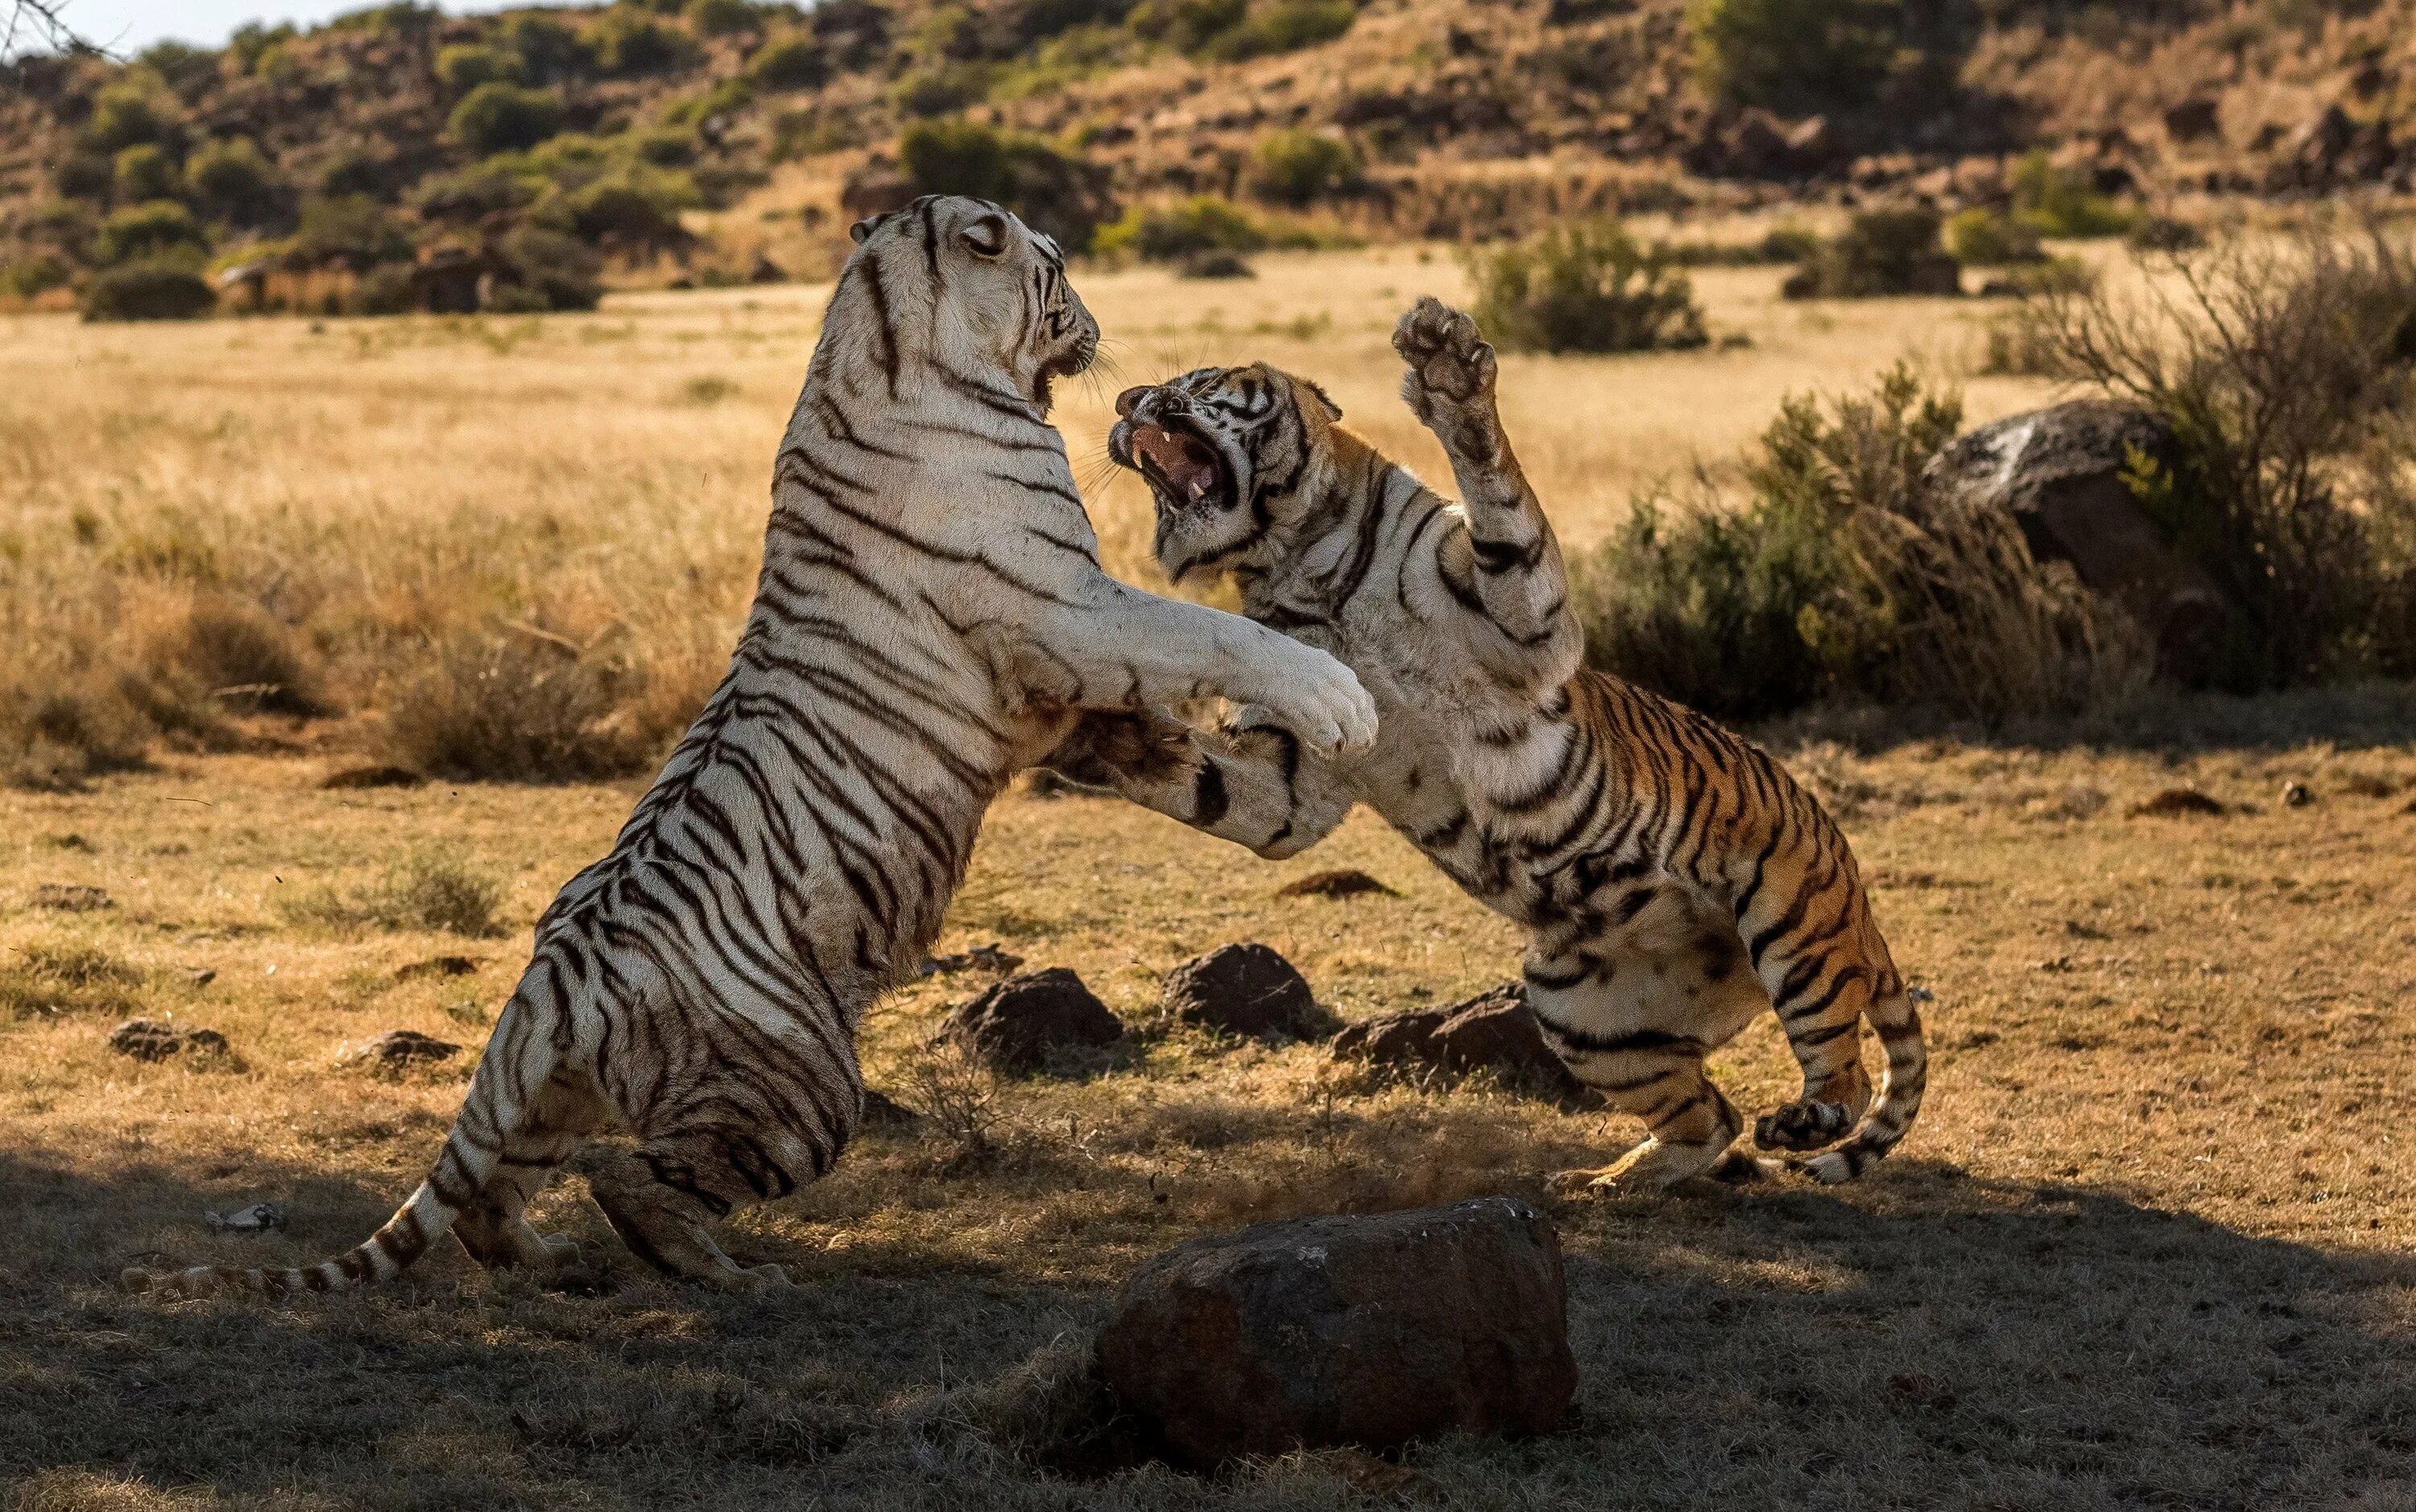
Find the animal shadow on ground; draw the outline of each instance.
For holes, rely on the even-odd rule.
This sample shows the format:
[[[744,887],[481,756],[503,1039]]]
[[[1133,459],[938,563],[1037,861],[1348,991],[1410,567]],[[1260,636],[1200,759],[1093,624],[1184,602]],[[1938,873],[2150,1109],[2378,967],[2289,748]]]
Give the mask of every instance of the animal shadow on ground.
[[[1453,1441],[1413,1449],[1412,1502],[1473,1507],[2133,1507],[2401,1506],[2416,1475],[2416,1263],[2261,1239],[2095,1190],[1990,1181],[1902,1159],[1844,1194],[1774,1184],[1715,1199],[1660,1199],[1563,1209],[1572,1333],[1585,1382],[1569,1428],[1525,1443]],[[577,1296],[433,1255],[425,1271],[371,1293],[273,1303],[247,1297],[173,1303],[117,1295],[107,1279],[135,1246],[227,1198],[149,1167],[98,1177],[22,1151],[0,1156],[0,1209],[21,1216],[0,1240],[0,1481],[31,1506],[1061,1507],[1347,1506],[1351,1478],[1311,1455],[1200,1480],[1154,1466],[1094,1480],[1064,1481],[1013,1461],[968,1424],[963,1395],[1102,1316],[1102,1290],[947,1274],[842,1277],[753,1299],[655,1282],[615,1254],[616,1289]],[[327,1176],[250,1170],[246,1188],[275,1191],[296,1214],[292,1232],[246,1243],[260,1259],[303,1260],[369,1231],[390,1196]]]

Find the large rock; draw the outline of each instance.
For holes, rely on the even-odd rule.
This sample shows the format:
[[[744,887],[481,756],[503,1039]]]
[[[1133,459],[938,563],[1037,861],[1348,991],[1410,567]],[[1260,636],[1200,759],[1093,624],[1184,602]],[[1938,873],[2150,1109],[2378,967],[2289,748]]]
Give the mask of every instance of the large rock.
[[[1563,1265],[1554,1229],[1532,1205],[1502,1196],[1444,1206],[1387,1214],[1302,1219],[1191,1241],[1149,1261],[1126,1282],[1096,1346],[1099,1370],[1122,1407],[1154,1427],[1170,1459],[1202,1468],[1239,1457],[1348,1444],[1379,1450],[1443,1432],[1538,1433],[1562,1423],[1578,1381],[1567,1338]]]
[[[1925,477],[1931,484],[1955,490],[1972,502],[2010,511],[2038,560],[2068,561],[2082,583],[2114,602],[2138,625],[2154,647],[2158,675],[2187,685],[2201,685],[2213,677],[2231,605],[2209,573],[2167,546],[2123,480],[2133,456],[2145,456],[2169,470],[2176,454],[2168,424],[2143,409],[2106,401],[2078,400],[2009,417],[1965,435],[1929,463]]]
[[[1301,973],[1271,947],[1256,942],[1228,945],[1183,962],[1168,973],[1163,985],[1163,1005],[1181,1021],[1241,1036],[1313,1038],[1331,1025]]]
[[[1006,978],[970,1001],[952,1010],[944,1022],[941,1038],[959,1043],[994,1070],[1015,1072],[1036,1070],[1066,1052],[1115,1043],[1125,1032],[1121,1022],[1069,968],[1052,968]]]
[[[1602,1106],[1602,1098],[1576,1078],[1548,1042],[1518,982],[1508,982],[1476,996],[1443,1009],[1400,1012],[1350,1025],[1336,1037],[1330,1053],[1337,1059],[1357,1059],[1403,1067],[1430,1067],[1457,1073],[1490,1067],[1511,1085],[1529,1088],[1570,1109]]]

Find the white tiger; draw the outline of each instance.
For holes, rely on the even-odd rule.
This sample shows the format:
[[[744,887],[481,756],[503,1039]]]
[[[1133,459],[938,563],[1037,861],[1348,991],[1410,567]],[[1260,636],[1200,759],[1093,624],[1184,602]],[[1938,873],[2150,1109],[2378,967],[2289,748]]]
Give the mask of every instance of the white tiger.
[[[501,1014],[458,1119],[426,1180],[373,1237],[309,1268],[127,1270],[129,1289],[319,1291],[392,1277],[449,1228],[486,1265],[552,1265],[573,1247],[529,1225],[522,1206],[593,1134],[627,1132],[635,1148],[588,1145],[579,1165],[610,1222],[636,1253],[667,1273],[747,1286],[784,1280],[775,1265],[742,1266],[720,1250],[708,1226],[743,1205],[781,1196],[830,1168],[858,1119],[863,1093],[853,1037],[867,1005],[926,957],[988,806],[1013,772],[1048,754],[1088,710],[1127,710],[1219,696],[1267,708],[1318,752],[1364,750],[1376,733],[1372,702],[1339,662],[1238,617],[1136,591],[1107,577],[1059,436],[1046,422],[1052,380],[1088,366],[1098,337],[1051,241],[984,201],[931,197],[860,225],[778,456],[759,593],[729,672],[606,857],[570,881],[537,925],[534,961]]]

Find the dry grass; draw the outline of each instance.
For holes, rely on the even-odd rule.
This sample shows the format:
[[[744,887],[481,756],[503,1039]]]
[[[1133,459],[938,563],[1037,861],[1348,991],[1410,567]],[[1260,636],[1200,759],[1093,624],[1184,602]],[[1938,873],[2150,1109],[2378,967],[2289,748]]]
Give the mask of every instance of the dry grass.
[[[116,1295],[106,1280],[130,1256],[306,1257],[364,1234],[415,1180],[465,1085],[464,1064],[380,1081],[338,1067],[337,1049],[394,1026],[461,1040],[508,991],[521,948],[415,931],[351,936],[282,921],[281,894],[374,886],[401,834],[445,842],[509,881],[502,915],[521,933],[562,878],[607,844],[632,794],[626,786],[323,792],[310,761],[212,756],[108,782],[102,794],[0,799],[10,986],[61,983],[56,1007],[0,1021],[0,1191],[15,1219],[0,1235],[0,1465],[30,1506],[367,1505],[1331,1506],[1350,1499],[1343,1467],[1308,1455],[1204,1485],[1155,1471],[1066,1483],[1019,1467],[973,1427],[1045,1410],[990,1385],[1032,1352],[1090,1323],[1130,1265],[1185,1235],[1275,1216],[1509,1190],[1536,1194],[1541,1172],[1617,1147],[1627,1130],[1489,1092],[1375,1085],[1331,1074],[1314,1047],[1229,1046],[1178,1033],[1093,1079],[959,1089],[987,1103],[962,1124],[868,1134],[829,1180],[738,1224],[736,1250],[782,1262],[805,1284],[793,1295],[745,1303],[657,1283],[619,1251],[572,1180],[541,1199],[544,1219],[598,1245],[618,1290],[572,1297],[438,1253],[403,1285],[333,1302],[148,1304]],[[1570,1431],[1528,1445],[1444,1443],[1412,1455],[1439,1505],[2318,1505],[2415,1472],[2416,1190],[2393,1147],[2415,1070],[2415,763],[2405,696],[2186,706],[2227,746],[1979,748],[1939,741],[1862,757],[1831,741],[1789,748],[1852,831],[1901,961],[1936,993],[1934,1098],[1907,1148],[1863,1184],[1563,1208],[1585,1413]],[[1271,866],[1108,800],[1009,798],[995,813],[943,948],[1003,941],[1035,963],[1072,966],[1120,1011],[1144,1013],[1174,962],[1229,938],[1276,944],[1345,1017],[1457,997],[1508,973],[1514,939],[1365,814],[1312,857]],[[922,1048],[962,978],[916,984],[875,1010],[864,1034],[871,1082],[914,1104],[933,1080]],[[138,1066],[103,1047],[113,1017],[135,1010],[226,1032],[225,1060]],[[1789,1062],[1767,1023],[1720,1057],[1717,1074],[1748,1108],[1788,1096]],[[1285,881],[1335,863],[1361,867],[1400,894],[1279,901]],[[262,1199],[291,1209],[292,1230],[260,1240],[209,1235],[201,1217]],[[2123,818],[2137,798],[2190,784],[2234,808],[2223,818]],[[73,915],[22,906],[44,882],[106,887],[115,906]],[[400,966],[467,949],[476,975],[396,979]],[[2292,778],[2318,795],[2305,809],[2277,801]]]
[[[1221,1043],[1176,1030],[1084,1080],[985,1083],[924,1053],[944,1006],[980,981],[928,980],[877,1008],[864,1032],[872,1084],[945,1116],[866,1136],[829,1180],[739,1222],[732,1249],[789,1267],[795,1294],[743,1302],[657,1282],[627,1260],[571,1179],[540,1198],[540,1217],[598,1246],[603,1295],[567,1295],[439,1253],[394,1288],[290,1306],[127,1299],[108,1279],[146,1250],[194,1260],[313,1257],[368,1233],[421,1174],[467,1082],[461,1062],[380,1078],[339,1066],[336,1052],[391,1027],[473,1040],[510,986],[537,910],[610,841],[636,791],[624,783],[323,790],[320,778],[391,735],[373,715],[454,636],[504,636],[645,673],[666,707],[724,655],[751,574],[770,452],[811,339],[818,290],[616,298],[601,315],[515,322],[234,322],[131,333],[33,318],[0,322],[0,493],[12,543],[0,625],[19,682],[88,664],[151,666],[198,606],[256,606],[343,722],[225,710],[227,754],[196,735],[80,792],[0,792],[0,1483],[22,1507],[1342,1507],[1365,1467],[1302,1455],[1203,1482],[1155,1470],[1069,1482],[1019,1464],[1006,1447],[1061,1412],[1062,1362],[1134,1262],[1187,1235],[1278,1215],[1539,1190],[1542,1172],[1614,1150],[1629,1131],[1467,1084],[1428,1089],[1333,1073],[1313,1047]],[[2416,1072],[2415,705],[2372,692],[2130,711],[1972,747],[1943,740],[1858,756],[1850,722],[1778,737],[1853,833],[1901,963],[1936,993],[1932,1101],[1908,1145],[1864,1184],[1560,1208],[1584,1383],[1580,1421],[1544,1441],[1420,1447],[1415,1502],[1470,1507],[2400,1505],[2416,1462],[2416,1190],[2392,1148]],[[1273,866],[1112,801],[1013,797],[995,811],[942,950],[1002,941],[1034,966],[1071,966],[1120,1012],[1146,1015],[1166,968],[1219,942],[1257,937],[1286,952],[1342,1017],[1455,999],[1512,972],[1516,940],[1366,814],[1309,857]],[[1977,310],[1925,303],[1780,307],[1773,271],[1699,274],[1714,326],[1753,331],[1747,351],[1506,363],[1511,426],[1569,536],[1598,538],[1638,484],[1748,439],[1791,388],[1855,385],[1907,351],[1955,372],[1978,354]],[[1442,472],[1395,397],[1389,324],[1417,292],[1459,292],[1451,260],[1398,251],[1265,261],[1254,283],[1206,290],[1140,271],[1086,277],[1127,382],[1192,363],[1266,356],[1319,374],[1381,442]],[[397,858],[451,847],[450,876],[501,879],[499,941],[448,933],[479,916],[391,910],[379,930],[331,929],[305,900],[397,896]],[[233,1055],[143,1066],[106,1050],[109,1025],[132,1013],[224,1031]],[[1747,1108],[1789,1095],[1785,1047],[1766,1024],[1720,1056],[1716,1073]],[[1095,496],[1111,564],[1143,580],[1144,502],[1116,479]],[[1279,901],[1284,882],[1335,866],[1363,869],[1394,893]],[[1095,451],[1118,379],[1076,389],[1063,416],[1079,458]],[[2232,805],[2221,818],[2124,818],[2137,800],[2186,785]],[[202,1217],[268,1199],[293,1214],[281,1235],[214,1235]],[[2035,383],[1972,383],[1975,419],[2033,400]],[[110,907],[39,907],[45,884],[105,888]],[[471,975],[403,968],[467,955]]]

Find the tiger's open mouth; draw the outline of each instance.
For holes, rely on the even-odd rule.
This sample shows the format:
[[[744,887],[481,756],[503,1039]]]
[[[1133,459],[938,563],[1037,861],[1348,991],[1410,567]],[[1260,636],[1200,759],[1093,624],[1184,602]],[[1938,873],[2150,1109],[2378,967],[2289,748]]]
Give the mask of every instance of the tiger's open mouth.
[[[1231,493],[1231,482],[1222,457],[1206,441],[1189,432],[1151,423],[1128,423],[1125,444],[1131,464],[1144,475],[1166,506],[1187,509],[1208,502],[1222,502]]]

